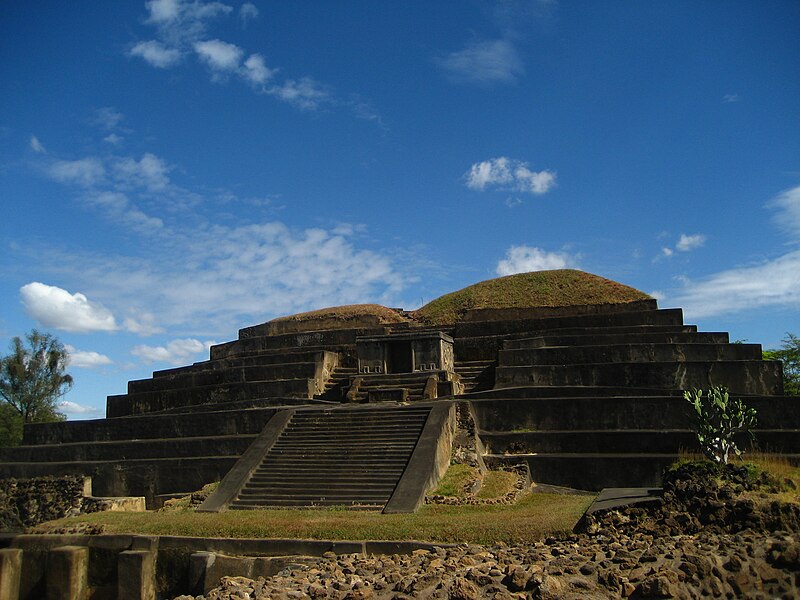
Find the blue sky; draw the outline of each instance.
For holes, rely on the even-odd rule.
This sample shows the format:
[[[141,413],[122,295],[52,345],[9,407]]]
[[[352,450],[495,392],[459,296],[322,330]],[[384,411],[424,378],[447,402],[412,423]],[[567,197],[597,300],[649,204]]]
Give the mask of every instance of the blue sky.
[[[0,3],[0,296],[0,347],[35,327],[56,333],[71,348],[74,385],[63,408],[71,418],[101,417],[107,394],[124,393],[127,380],[207,357],[208,344],[235,339],[238,329],[284,314],[343,303],[374,302],[410,308],[479,280],[522,271],[574,266],[656,294],[662,307],[684,307],[687,322],[776,348],[786,331],[800,333],[800,8],[797,2],[277,2],[238,3],[190,1],[34,3],[12,0]]]

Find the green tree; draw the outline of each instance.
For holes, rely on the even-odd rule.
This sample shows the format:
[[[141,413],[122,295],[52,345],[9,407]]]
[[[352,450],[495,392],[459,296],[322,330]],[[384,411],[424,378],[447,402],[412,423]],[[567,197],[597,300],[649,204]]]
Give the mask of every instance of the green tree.
[[[18,337],[13,338],[10,345],[11,353],[0,359],[0,399],[15,411],[23,423],[43,422],[64,420],[65,416],[57,411],[56,401],[72,387],[73,378],[65,372],[68,355],[66,350],[59,340],[51,334],[39,332],[35,329],[25,336],[25,342]]]
[[[793,334],[787,333],[781,348],[776,350],[767,350],[762,353],[765,360],[778,360],[782,362],[783,366],[784,394],[791,396],[800,396],[800,338]]]
[[[8,404],[4,402],[0,402],[0,447],[15,446],[20,444],[22,440],[23,426],[22,418],[18,412]]]

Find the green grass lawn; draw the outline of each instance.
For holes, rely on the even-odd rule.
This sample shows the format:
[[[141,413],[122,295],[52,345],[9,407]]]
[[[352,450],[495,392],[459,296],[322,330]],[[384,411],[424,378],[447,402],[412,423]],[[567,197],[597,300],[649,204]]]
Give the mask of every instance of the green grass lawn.
[[[448,543],[466,543],[489,544],[501,541],[516,544],[528,543],[545,537],[569,532],[594,498],[588,496],[537,494],[526,495],[513,506],[459,506],[425,505],[415,514],[383,514],[376,512],[338,509],[229,511],[215,514],[196,512],[190,509],[148,513],[96,513],[50,522],[36,529],[42,534],[54,528],[86,523],[103,525],[104,533],[124,533],[150,535],[171,535],[209,537],[324,539],[335,540],[412,540]]]

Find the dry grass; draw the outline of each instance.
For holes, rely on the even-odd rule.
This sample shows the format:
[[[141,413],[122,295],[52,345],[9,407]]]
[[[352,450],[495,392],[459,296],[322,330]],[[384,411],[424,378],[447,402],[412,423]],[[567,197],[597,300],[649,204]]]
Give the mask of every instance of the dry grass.
[[[345,540],[415,540],[445,543],[467,543],[490,544],[498,542],[521,544],[569,532],[591,502],[593,497],[541,494],[530,494],[513,506],[458,506],[426,505],[414,514],[383,514],[375,512],[328,509],[312,510],[282,510],[230,511],[218,514],[198,513],[191,510],[139,513],[97,513],[51,522],[38,528],[39,533],[84,522],[102,525],[105,533],[246,538],[283,538]]]
[[[753,492],[749,492],[744,495],[759,500],[779,500],[785,502],[800,503],[800,466],[793,465],[786,456],[762,451],[748,451],[740,457],[734,457],[730,462],[735,465],[747,467],[754,481],[762,471],[769,476],[771,490],[766,489],[762,486],[757,486]],[[676,466],[685,463],[696,462],[708,460],[700,453],[681,451]]]
[[[480,499],[490,499],[503,497],[514,490],[519,477],[517,473],[509,471],[488,471],[485,475],[480,489],[476,497]]]
[[[445,295],[432,301],[413,313],[414,318],[427,323],[451,324],[459,321],[468,310],[479,308],[524,308],[626,303],[651,298],[647,294],[628,286],[588,273],[577,270],[558,270],[523,273],[484,281]]]
[[[355,304],[320,309],[276,318],[269,322],[282,322],[291,321],[300,322],[330,319],[346,321],[356,319],[362,316],[373,316],[377,317],[381,323],[396,323],[407,322],[408,320],[392,309],[376,304]]]

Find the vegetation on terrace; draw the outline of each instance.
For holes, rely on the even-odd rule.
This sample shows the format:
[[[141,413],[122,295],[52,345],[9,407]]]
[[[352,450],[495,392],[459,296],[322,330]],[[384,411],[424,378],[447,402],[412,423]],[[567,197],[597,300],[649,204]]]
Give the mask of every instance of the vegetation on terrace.
[[[338,320],[346,323],[364,316],[373,316],[378,318],[380,323],[387,324],[405,322],[409,321],[395,310],[376,304],[354,304],[320,309],[276,318],[270,321],[271,323],[292,321],[297,322],[332,320]]]
[[[84,527],[101,528],[103,533],[245,538],[283,538],[345,540],[414,540],[444,543],[509,544],[527,544],[545,537],[569,533],[593,500],[594,496],[538,493],[524,495],[516,504],[471,506],[425,505],[415,514],[384,514],[373,511],[348,510],[343,507],[319,509],[270,509],[213,513],[198,513],[192,508],[177,508],[165,511],[138,513],[107,512],[86,514],[49,522],[33,528],[32,533],[50,533]],[[786,457],[764,453],[749,453],[746,461],[736,458],[734,464],[747,466],[751,479],[758,484],[747,495],[757,502],[767,503],[776,500],[800,504],[800,467],[791,464]],[[461,496],[473,474],[468,467],[450,470],[437,491]],[[684,454],[671,468],[700,460],[714,469],[720,467],[696,454]],[[490,484],[494,488],[487,496],[501,495],[509,484],[501,479]]]
[[[578,270],[564,269],[523,273],[484,281],[445,295],[430,302],[413,313],[413,317],[426,323],[449,324],[459,322],[468,310],[486,308],[527,308],[626,303],[651,298],[646,294],[633,288],[605,278]]]
[[[62,519],[38,526],[34,532],[45,533],[78,526],[82,523],[102,526],[103,533],[246,538],[287,538],[341,540],[413,540],[446,543],[467,543],[490,544],[497,542],[520,544],[570,532],[593,498],[589,496],[575,496],[548,494],[529,494],[513,505],[471,506],[425,505],[415,514],[384,514],[377,512],[340,509],[271,509],[214,513],[199,513],[189,509],[160,512],[134,513],[103,512]]]

